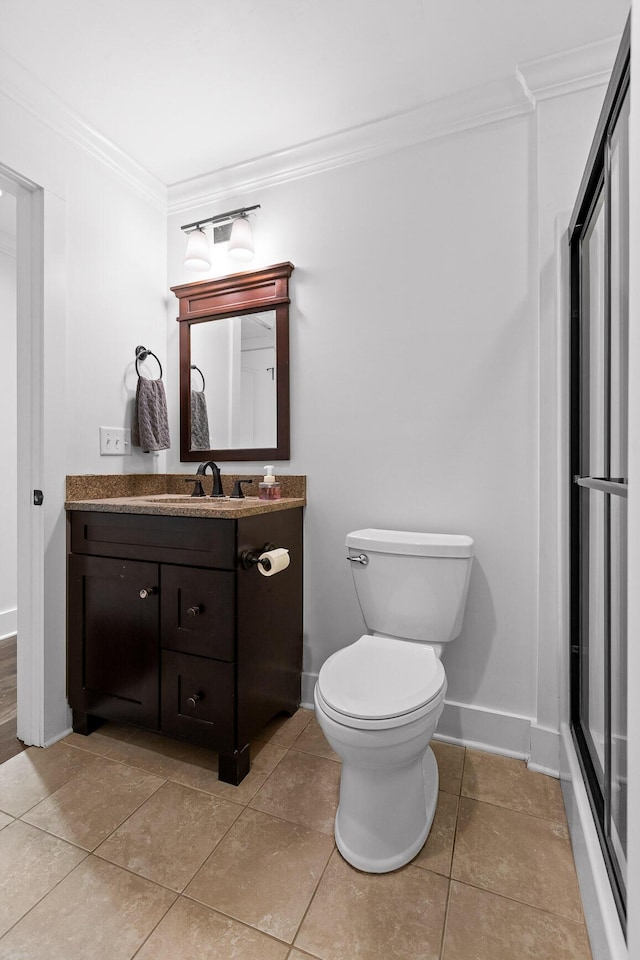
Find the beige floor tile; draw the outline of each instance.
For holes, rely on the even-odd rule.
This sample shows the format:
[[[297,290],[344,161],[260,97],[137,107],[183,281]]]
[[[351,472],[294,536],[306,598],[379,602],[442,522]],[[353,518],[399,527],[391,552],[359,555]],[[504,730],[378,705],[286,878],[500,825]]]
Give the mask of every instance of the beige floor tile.
[[[126,741],[130,736],[133,728],[126,725],[113,722],[109,722],[102,725],[90,735],[86,736],[73,732],[63,739],[62,743],[102,756],[116,741]]]
[[[565,825],[462,797],[460,803],[452,872],[453,878],[579,922],[583,920],[581,903],[568,831]]]
[[[186,749],[185,745],[150,731],[136,730],[132,729],[127,739],[105,738],[103,756],[126,763],[163,778],[168,779],[180,768]]]
[[[0,937],[88,855],[84,851],[18,820],[14,820],[0,835],[0,933]]]
[[[266,813],[333,835],[335,815],[338,803],[341,766],[333,761],[290,750],[283,758],[250,803],[252,807]]]
[[[412,861],[414,865],[429,869],[445,876],[450,876],[454,844],[459,797],[440,791],[435,817],[426,843],[416,858]]]
[[[543,960],[592,960],[584,924],[574,922],[514,901],[454,881],[451,887],[443,956],[443,960]]]
[[[95,850],[97,855],[178,892],[182,891],[241,812],[242,807],[170,781],[165,784],[147,800]]]
[[[287,960],[317,960],[312,955],[301,951],[294,947],[288,955]]]
[[[334,847],[332,838],[298,825],[274,818],[247,808],[214,851],[187,888],[186,895],[289,943],[293,939]]]
[[[566,822],[566,815],[559,781],[543,774],[529,770],[525,761],[467,749],[462,786],[462,795],[546,819]]]
[[[460,794],[465,756],[465,748],[458,745],[446,743],[442,741],[432,740],[430,744],[437,760],[440,780],[439,786],[442,791],[453,794]]]
[[[23,814],[32,807],[54,792],[78,773],[92,764],[96,758],[91,754],[61,743],[57,743],[45,749],[31,747],[0,765],[0,810],[17,817]]]
[[[292,748],[307,753],[340,762],[340,758],[336,752],[330,747],[316,719],[312,716],[310,720],[305,727],[292,744]]]
[[[335,852],[323,877],[295,941],[295,946],[325,960],[352,960],[357,957],[368,960],[388,960],[391,956],[409,960],[438,960],[445,917],[448,882],[445,878],[410,865],[389,874],[366,874],[353,869]]]
[[[137,954],[135,960],[286,960],[288,946],[231,919],[220,915],[197,903],[180,898],[170,910]]]
[[[170,907],[176,894],[90,855],[48,894],[0,940],[0,960],[123,960],[129,960]]]
[[[26,821],[46,831],[78,845],[87,850],[92,850],[163,784],[162,779],[129,766],[96,756],[89,767],[24,815]]]
[[[279,743],[287,747],[291,745],[314,716],[314,712],[300,707],[297,712],[290,717],[286,715],[279,715],[269,722],[256,737],[257,740]]]
[[[218,761],[216,752],[193,746],[189,748],[180,767],[170,778],[175,781],[242,805],[248,803],[286,753],[286,748],[280,744],[255,741],[251,743],[251,770],[237,787],[218,780]]]

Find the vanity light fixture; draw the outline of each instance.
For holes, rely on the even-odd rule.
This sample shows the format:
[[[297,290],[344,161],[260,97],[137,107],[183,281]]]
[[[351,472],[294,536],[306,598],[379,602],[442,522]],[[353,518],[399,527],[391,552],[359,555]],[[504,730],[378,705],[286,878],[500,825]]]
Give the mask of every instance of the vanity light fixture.
[[[229,241],[229,255],[239,260],[248,261],[253,257],[254,249],[252,229],[247,215],[260,208],[260,204],[241,208],[194,222],[180,227],[188,236],[184,262],[185,268],[197,271],[203,271],[211,268],[212,262],[211,245],[204,228],[210,224],[213,228],[213,243]]]

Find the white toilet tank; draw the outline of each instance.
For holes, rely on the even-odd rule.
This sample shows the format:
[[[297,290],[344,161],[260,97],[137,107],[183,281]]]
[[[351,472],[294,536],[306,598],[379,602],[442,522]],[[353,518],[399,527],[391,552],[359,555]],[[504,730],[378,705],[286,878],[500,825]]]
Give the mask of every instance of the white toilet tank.
[[[473,557],[473,540],[468,536],[371,529],[364,529],[347,534],[346,542],[357,595],[367,628],[373,633],[436,644],[441,644],[455,639],[461,631]]]

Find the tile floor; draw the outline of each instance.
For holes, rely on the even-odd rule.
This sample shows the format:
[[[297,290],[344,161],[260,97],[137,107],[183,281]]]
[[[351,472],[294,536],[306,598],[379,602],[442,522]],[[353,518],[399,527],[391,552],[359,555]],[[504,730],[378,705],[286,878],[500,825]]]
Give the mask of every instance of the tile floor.
[[[0,960],[293,960],[589,960],[590,956],[559,782],[528,770],[523,762],[435,742],[440,772],[440,801],[429,841],[412,863],[388,875],[366,875],[348,866],[336,851],[332,834],[341,768],[310,712],[301,709],[293,718],[274,720],[252,746],[253,767],[239,788],[218,782],[213,769],[216,754],[129,728],[107,724],[88,738],[73,734],[45,751],[31,748],[0,765]]]

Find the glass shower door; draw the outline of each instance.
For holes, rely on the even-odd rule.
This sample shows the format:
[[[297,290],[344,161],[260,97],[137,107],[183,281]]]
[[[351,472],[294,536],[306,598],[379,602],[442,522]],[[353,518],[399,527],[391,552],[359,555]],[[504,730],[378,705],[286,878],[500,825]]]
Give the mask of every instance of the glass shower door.
[[[572,613],[571,634],[571,725],[613,890],[622,919],[626,912],[627,759],[627,555],[628,269],[628,174],[629,56],[616,79],[616,90],[606,100],[599,130],[602,138],[586,172],[570,230],[572,285],[572,453],[571,566]]]

